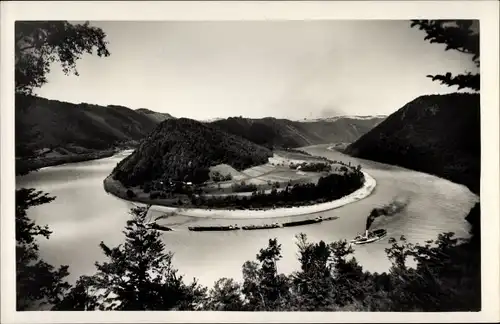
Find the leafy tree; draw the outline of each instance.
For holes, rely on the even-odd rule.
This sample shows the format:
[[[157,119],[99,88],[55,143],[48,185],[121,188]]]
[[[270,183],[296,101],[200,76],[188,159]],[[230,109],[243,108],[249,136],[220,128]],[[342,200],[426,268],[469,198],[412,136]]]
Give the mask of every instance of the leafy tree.
[[[30,105],[30,98],[23,95],[32,94],[33,89],[41,86],[47,82],[46,75],[50,70],[50,64],[58,60],[62,65],[64,73],[75,72],[76,62],[83,52],[92,53],[95,46],[99,56],[109,56],[104,39],[106,35],[101,29],[89,26],[87,22],[81,25],[74,25],[67,22],[17,21],[15,32],[15,82],[16,106],[20,105],[24,109],[28,109]],[[32,207],[52,202],[55,198],[34,189],[21,188],[16,190],[16,306],[18,310],[25,310],[38,307],[58,305],[70,286],[64,279],[68,274],[68,266],[62,266],[57,269],[40,258],[36,238],[40,236],[48,239],[51,233],[48,227],[36,225],[27,215],[27,210]],[[33,157],[34,153],[30,148],[23,146],[23,138],[27,136],[37,136],[37,132],[31,132],[25,127],[20,128],[16,127],[16,154]],[[16,175],[20,174],[19,168],[16,167]]]
[[[178,275],[172,264],[173,253],[165,253],[165,246],[160,237],[161,235],[158,231],[146,228],[144,222],[148,209],[144,207],[137,207],[131,210],[132,219],[127,221],[127,225],[124,232],[126,239],[124,244],[111,248],[101,242],[100,246],[108,261],[102,263],[96,262],[97,273],[89,280],[82,279],[80,287],[77,286],[59,308],[81,309],[90,305],[96,308],[106,310],[194,310],[202,305],[205,299],[206,289],[198,285],[195,280],[190,286],[183,283],[183,277]],[[86,294],[91,298],[90,304],[86,298]],[[87,294],[85,292],[90,290],[91,294]]]
[[[215,282],[214,287],[210,290],[209,295],[209,300],[207,308],[211,310],[218,311],[240,311],[244,309],[244,302],[242,297],[242,293],[240,285],[232,279],[228,278],[221,278]]]
[[[464,53],[472,55],[472,60],[479,69],[480,63],[480,57],[479,34],[473,27],[474,21],[470,20],[412,20],[411,27],[417,27],[421,30],[425,31],[427,35],[424,40],[430,40],[430,43],[438,43],[446,45],[445,51],[454,50]],[[427,75],[434,81],[439,81],[443,84],[450,86],[458,86],[458,89],[467,88],[477,91],[480,91],[480,74],[469,72],[465,74],[461,74],[454,76],[449,72],[444,75]]]
[[[91,276],[81,276],[77,281],[75,285],[71,289],[58,304],[55,305],[54,310],[63,311],[73,310],[74,311],[82,311],[98,309],[103,309],[99,302],[98,295],[99,297],[99,292],[95,288],[95,279]]]
[[[48,239],[51,233],[47,226],[40,226],[35,224],[27,215],[28,208],[51,202],[54,198],[33,189],[23,189],[16,190],[16,282],[17,286],[16,293],[16,307],[18,311],[27,310],[37,307],[44,307],[53,305],[58,303],[70,285],[64,279],[68,274],[68,266],[62,266],[56,269],[52,266],[41,259],[39,255],[39,246],[36,240],[37,237],[41,236]]]
[[[387,296],[394,301],[388,310],[397,311],[462,311],[479,310],[481,298],[480,285],[480,273],[479,269],[480,257],[475,250],[470,248],[467,243],[459,245],[459,240],[453,237],[453,233],[445,233],[438,235],[437,240],[430,240],[424,245],[408,243],[403,236],[399,241],[390,238],[391,247],[385,250],[392,263],[390,274],[392,289]],[[406,263],[410,258],[415,262],[415,266],[411,267]]]
[[[102,29],[90,26],[88,22],[81,24],[72,24],[66,21],[17,21],[15,27],[15,92],[31,95],[34,88],[40,87],[47,82],[46,76],[50,71],[51,63],[59,61],[65,74],[73,73],[77,76],[76,61],[81,58],[83,53],[93,54],[95,50],[99,57],[110,55],[105,39],[106,35]]]
[[[327,244],[322,241],[316,244],[308,242],[305,233],[297,235],[299,254],[298,259],[301,265],[301,270],[291,275],[294,295],[292,305],[299,310],[305,311],[320,310],[335,303],[334,298],[334,284],[332,274],[332,268],[330,262],[331,252]]]
[[[246,307],[250,310],[270,311],[287,309],[289,301],[290,293],[289,281],[286,276],[277,272],[277,262],[281,257],[281,246],[276,239],[270,239],[267,248],[261,249],[257,256],[259,263],[247,261],[243,266],[243,276],[244,280],[243,287],[243,292],[246,297]]]

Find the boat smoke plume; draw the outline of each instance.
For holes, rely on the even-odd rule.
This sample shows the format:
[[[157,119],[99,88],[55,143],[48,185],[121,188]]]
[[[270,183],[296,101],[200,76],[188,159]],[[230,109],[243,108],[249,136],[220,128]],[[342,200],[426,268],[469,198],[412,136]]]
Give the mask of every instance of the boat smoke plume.
[[[392,216],[397,214],[407,207],[406,206],[409,204],[409,198],[396,198],[391,202],[383,207],[375,208],[373,209],[370,214],[367,218],[365,231],[368,231],[371,225],[376,218],[383,216]]]

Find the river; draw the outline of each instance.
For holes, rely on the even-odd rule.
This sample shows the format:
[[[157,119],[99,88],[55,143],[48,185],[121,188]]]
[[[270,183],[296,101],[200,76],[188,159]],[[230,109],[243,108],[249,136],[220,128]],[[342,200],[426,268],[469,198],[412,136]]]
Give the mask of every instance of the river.
[[[366,270],[379,272],[387,270],[390,265],[384,250],[388,246],[388,238],[404,235],[410,242],[422,242],[436,238],[438,233],[450,231],[461,237],[468,237],[469,225],[464,219],[478,198],[465,187],[434,176],[397,167],[354,158],[327,149],[328,145],[318,145],[304,148],[307,152],[329,158],[358,164],[377,181],[377,186],[369,197],[343,207],[317,214],[324,217],[335,216],[339,219],[306,226],[253,231],[217,232],[192,232],[186,231],[164,232],[162,236],[168,250],[174,253],[174,265],[189,283],[195,276],[202,285],[212,286],[214,281],[222,277],[230,277],[241,280],[241,267],[246,260],[253,260],[260,249],[265,247],[270,238],[277,238],[282,247],[283,258],[278,262],[278,271],[288,273],[298,268],[295,234],[306,233],[310,241],[323,240],[327,242],[343,239],[350,239],[364,230],[366,218],[372,209],[390,203],[395,196],[410,199],[407,208],[395,216],[377,218],[370,228],[385,228],[389,234],[386,238],[375,243],[357,246],[354,256]],[[69,264],[70,276],[67,280],[72,283],[81,275],[95,273],[94,261],[103,261],[104,257],[98,245],[102,240],[109,246],[116,246],[124,241],[123,230],[131,208],[134,204],[119,199],[105,192],[103,188],[103,180],[128,153],[124,152],[108,158],[45,168],[16,179],[16,187],[30,187],[45,191],[58,198],[51,203],[29,209],[27,214],[41,225],[47,224],[53,232],[49,240],[39,239],[41,256],[52,265]],[[174,219],[182,224],[207,223],[206,219],[183,217]]]

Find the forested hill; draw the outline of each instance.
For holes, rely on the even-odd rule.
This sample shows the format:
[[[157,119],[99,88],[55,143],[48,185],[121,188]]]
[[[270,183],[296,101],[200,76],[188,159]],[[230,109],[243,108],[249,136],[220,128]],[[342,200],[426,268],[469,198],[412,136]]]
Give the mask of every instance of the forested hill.
[[[238,170],[265,163],[272,154],[270,150],[240,137],[226,133],[219,129],[187,118],[165,120],[156,127],[130,156],[121,161],[114,170],[114,178],[128,186],[140,185],[153,180],[170,180],[190,181],[199,183],[208,179],[208,167],[223,163],[231,165]]]
[[[467,186],[472,191],[479,194],[480,167],[480,99],[479,94],[465,93],[455,93],[444,95],[430,95],[418,97],[388,117],[381,123],[348,147],[345,152],[353,156],[400,166],[436,175]]]
[[[165,120],[175,118],[169,114],[156,112],[145,108],[133,109],[117,105],[102,106],[84,103],[76,104],[37,97],[18,95],[16,99],[16,147],[33,150],[51,149],[55,152],[98,150],[106,149],[125,143],[135,145],[152,131],[156,125]],[[384,116],[375,116],[371,118],[339,117],[334,119],[297,121],[269,117],[260,119],[233,117],[219,120],[209,123],[224,131],[247,139],[255,143],[268,147],[293,147],[336,142],[353,142],[383,120]]]
[[[145,109],[134,110],[126,107],[113,105],[107,106],[102,106],[83,103],[76,104],[36,97],[17,95],[16,100],[16,147],[28,147],[32,149],[58,149],[70,147],[92,150],[99,150],[106,149],[121,143],[139,141],[152,131],[157,124],[167,118],[173,118],[169,115],[158,113]]]
[[[154,121],[159,123],[167,119],[169,119],[176,118],[171,115],[167,113],[161,113],[157,112],[144,108],[139,108],[141,109],[136,109],[136,112],[138,112],[147,116],[153,120]]]
[[[293,121],[285,119],[278,119],[269,117],[260,119],[254,119],[238,117],[232,117],[211,122],[211,124],[216,126],[227,132],[243,137],[253,142],[270,148],[275,147],[298,147],[317,144],[340,142],[353,142],[382,121],[386,117],[376,116],[372,118],[360,119],[352,117],[342,117],[331,120],[297,121]]]

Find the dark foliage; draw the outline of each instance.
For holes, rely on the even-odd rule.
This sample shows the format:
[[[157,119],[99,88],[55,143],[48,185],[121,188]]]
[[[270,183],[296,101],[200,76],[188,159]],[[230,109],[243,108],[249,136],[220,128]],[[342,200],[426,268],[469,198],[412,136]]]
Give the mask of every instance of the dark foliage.
[[[437,241],[429,241],[424,245],[407,243],[405,238],[401,237],[399,242],[391,238],[392,248],[386,249],[389,259],[393,262],[390,271],[392,288],[386,295],[394,301],[387,310],[392,311],[479,311],[481,307],[480,252],[468,242],[460,244],[457,239],[453,237],[453,233],[439,234]],[[409,258],[413,258],[417,263],[416,268],[410,268],[405,261]]]
[[[55,310],[249,310],[272,311],[302,310],[437,311],[478,311],[481,306],[480,246],[478,241],[480,205],[476,205],[467,218],[472,224],[473,240],[460,242],[450,233],[441,234],[436,241],[421,245],[408,243],[403,236],[399,241],[392,239],[386,253],[392,264],[390,272],[380,274],[364,271],[354,258],[348,258],[353,252],[345,241],[309,243],[304,235],[298,236],[300,270],[289,276],[279,273],[277,264],[281,256],[281,247],[276,239],[269,240],[269,244],[256,255],[257,262],[248,261],[243,266],[243,281],[241,285],[230,279],[219,279],[207,297],[207,290],[194,282],[187,286],[172,264],[172,254],[167,252],[158,232],[144,225],[147,209],[137,208],[132,211],[133,219],[127,221],[124,244],[111,248],[104,244],[99,245],[108,261],[96,263],[97,273],[92,276],[82,276],[72,289],[64,280],[68,273],[67,265],[56,269],[39,258],[36,237],[49,237],[50,229],[35,224],[27,215],[28,208],[51,202],[54,198],[33,189],[17,189],[16,194],[16,294],[17,310],[26,310],[52,304]],[[196,127],[194,139],[185,139],[187,134],[175,128],[161,127],[151,135],[154,140],[140,148],[151,161],[142,161],[139,154],[127,162],[140,168],[132,173],[136,180],[143,176],[151,180],[171,176],[189,180],[200,181],[208,176],[207,167],[212,163],[236,159],[238,167],[243,168],[268,158],[269,151],[221,133]],[[85,25],[71,25],[66,22],[17,22],[16,27],[16,92],[30,93],[32,88],[44,84],[50,61],[60,60],[65,73],[74,72],[75,62],[81,54],[97,47],[98,55],[108,56],[102,30]],[[385,152],[404,152],[391,159],[403,156],[402,163],[410,163],[411,158],[426,161],[423,167],[448,175],[454,167],[467,175],[472,159],[464,153],[480,154],[477,139],[479,127],[472,127],[461,143],[454,146],[433,134],[438,125],[428,121],[421,123],[408,123],[409,133],[399,130],[394,137],[402,136],[409,142],[388,140],[393,146]],[[319,196],[332,197],[339,194],[331,183],[348,188],[359,185],[359,176],[346,180],[328,176],[314,186],[295,186],[284,191],[284,199]],[[456,135],[463,125],[445,114],[439,116],[449,133]],[[420,150],[419,142],[407,134],[418,134],[429,142],[428,150]],[[426,120],[425,114],[438,115],[440,110],[432,107],[411,120]],[[405,119],[405,115],[416,114],[407,108],[390,122],[398,124],[397,118]],[[443,41],[451,48],[468,49],[457,45],[452,36],[452,41]],[[480,112],[473,111],[469,117],[475,126]],[[472,97],[458,97],[455,108]],[[164,174],[164,167],[174,167],[173,174]],[[415,258],[416,268],[409,267],[408,258]],[[202,148],[206,146],[214,155],[206,156]],[[444,156],[442,162],[436,155],[441,149]],[[212,143],[223,142],[220,151]],[[455,155],[446,153],[449,146],[452,152],[460,152]],[[432,36],[435,42],[441,42],[439,36]],[[185,163],[199,158],[200,163]],[[170,137],[163,146],[162,137]],[[156,149],[162,153],[157,156],[153,154]],[[175,145],[175,141],[183,143],[180,147]],[[183,124],[189,128],[193,122]],[[155,174],[159,168],[162,174]]]
[[[68,266],[62,266],[57,269],[40,258],[38,249],[37,237],[42,237],[48,239],[51,233],[48,226],[40,226],[35,224],[27,215],[27,210],[32,207],[48,203],[54,200],[55,198],[34,189],[23,189],[16,190],[16,300],[16,309],[20,311],[57,304],[70,286],[64,279],[68,274]]]
[[[242,267],[243,283],[227,278],[218,280],[210,291],[196,284],[186,285],[172,265],[172,254],[166,251],[156,229],[148,229],[142,224],[148,208],[137,208],[132,211],[134,218],[127,222],[125,244],[111,249],[102,243],[101,247],[109,261],[96,264],[98,270],[94,276],[82,276],[76,284],[55,309],[60,310],[200,310],[235,311],[422,311],[478,311],[481,306],[481,281],[479,247],[468,241],[460,242],[450,233],[443,233],[434,241],[428,241],[424,245],[408,243],[403,236],[398,240],[391,238],[386,253],[392,265],[388,273],[365,272],[352,255],[353,249],[346,241],[309,243],[304,233],[297,236],[299,270],[287,275],[278,272],[278,263],[281,258],[281,246],[276,239],[270,239],[267,247],[260,250],[255,261],[246,261]],[[409,259],[414,259],[415,265],[409,266]],[[477,212],[477,206],[471,212]]]
[[[475,205],[468,215],[467,215],[466,219],[471,225],[471,229],[470,234],[472,235],[471,242],[470,240],[471,245],[477,246],[479,250],[480,249],[481,239],[481,225],[480,221],[481,211],[480,204],[479,202],[475,204]]]
[[[244,302],[242,294],[242,289],[240,284],[233,279],[227,278],[221,278],[214,283],[214,286],[209,292],[207,307],[206,305],[207,310],[220,311],[240,311],[244,309]]]
[[[268,247],[260,250],[256,257],[258,262],[248,261],[243,265],[243,277],[244,279],[242,292],[245,296],[245,304],[242,310],[261,311],[270,311],[279,310],[284,311],[287,307],[287,302],[290,298],[290,285],[288,277],[277,272],[277,262],[281,257],[281,246],[276,239],[270,239]]]
[[[134,186],[157,180],[170,181],[170,180],[200,183],[209,180],[209,167],[215,165],[224,163],[229,164],[239,170],[265,163],[272,154],[269,150],[241,138],[225,133],[220,130],[190,119],[182,118],[167,120],[156,127],[133,154],[121,161],[114,170],[114,178],[126,185]]]
[[[126,239],[124,244],[111,248],[101,242],[100,247],[108,260],[102,263],[96,262],[97,273],[91,277],[82,277],[80,281],[64,301],[57,306],[61,310],[79,310],[83,309],[106,310],[194,310],[203,303],[206,295],[206,289],[201,287],[195,282],[189,285],[184,284],[182,276],[178,275],[172,264],[173,254],[165,251],[165,246],[161,239],[159,231],[147,229],[144,225],[144,220],[149,208],[137,207],[132,210],[132,219],[128,221],[124,233]],[[86,302],[87,298],[91,302]]]
[[[360,170],[354,171],[350,170],[342,174],[331,174],[320,178],[317,184],[310,183],[302,184],[297,184],[285,187],[284,190],[279,191],[275,188],[269,194],[262,191],[254,191],[251,196],[240,197],[235,195],[231,195],[220,197],[216,197],[192,196],[192,203],[198,207],[218,208],[225,209],[229,208],[244,209],[255,209],[276,208],[297,206],[310,205],[335,200],[347,195],[360,188],[364,182],[364,175]],[[244,191],[257,189],[254,185],[244,185]]]
[[[93,54],[94,52],[100,57],[105,57],[110,55],[107,48],[106,35],[100,28],[92,27],[87,22],[83,24],[72,24],[66,21],[17,21],[15,25],[15,87],[16,93],[31,94],[33,89],[41,86],[47,82],[46,76],[50,71],[51,63],[56,62],[60,63],[65,74],[73,73],[77,76],[76,61],[85,53]]]
[[[90,153],[82,153],[65,155],[53,157],[47,157],[41,158],[35,156],[31,158],[16,158],[15,164],[15,168],[16,176],[25,175],[33,171],[35,171],[43,167],[54,166],[69,163],[73,163],[86,161],[109,157],[114,155],[117,151],[113,149],[98,151],[93,151]]]
[[[228,181],[232,179],[232,176],[233,175],[229,174],[224,175],[217,171],[213,172],[211,176],[210,176],[212,180],[213,181],[215,182]]]
[[[76,62],[83,53],[92,53],[96,47],[98,56],[108,56],[104,33],[101,29],[89,26],[88,23],[75,25],[62,21],[45,22],[41,21],[17,21],[15,28],[15,83],[16,105],[16,152],[21,158],[36,157],[36,152],[29,144],[40,139],[42,133],[30,128],[34,124],[24,119],[18,112],[27,115],[31,113],[32,97],[26,96],[31,94],[33,89],[47,83],[46,76],[52,63],[59,60],[65,73],[75,72]],[[48,239],[51,233],[48,227],[35,224],[27,215],[27,210],[32,207],[50,203],[55,198],[34,189],[21,188],[16,190],[16,229],[16,309],[19,311],[51,307],[60,303],[70,286],[64,279],[68,274],[68,266],[61,266],[57,269],[39,257],[37,238],[42,237]],[[34,168],[26,168],[20,172],[16,167],[16,173],[27,173]]]
[[[391,115],[387,119],[346,149],[346,153],[353,156],[404,167],[436,175],[467,186],[472,192],[479,193],[480,167],[480,99],[478,94],[454,93],[445,95],[434,95],[422,96],[409,103]]]
[[[301,171],[308,172],[327,172],[331,171],[332,167],[330,163],[321,163],[323,162],[315,163],[309,163],[305,162],[297,165],[290,165],[290,168],[295,169],[299,169],[299,167]]]
[[[132,190],[128,189],[126,192],[127,197],[130,198],[130,199],[135,197],[136,195]]]
[[[243,182],[233,184],[231,187],[234,193],[243,192],[252,192],[257,190],[258,188],[259,187],[255,184],[251,183],[246,183],[245,181],[241,181]]]
[[[140,141],[155,128],[159,121],[151,118],[140,112],[125,107],[92,105],[84,103],[76,104],[69,103],[37,97],[21,95],[16,95],[16,157],[33,157],[33,151],[47,148],[64,155],[80,155],[90,150],[104,150],[119,146],[123,143]],[[28,153],[23,152],[28,149]]]
[[[472,60],[479,69],[480,63],[479,21],[467,20],[412,20],[411,27],[417,27],[427,33],[425,40],[429,40],[431,43],[446,44],[445,50],[455,50],[466,54],[470,54]],[[476,91],[480,91],[480,77],[479,73],[473,73],[469,72],[465,74],[461,74],[454,76],[449,72],[443,75],[427,75],[434,81],[439,81],[443,84],[450,86],[457,86],[459,90],[465,88],[471,89]]]

